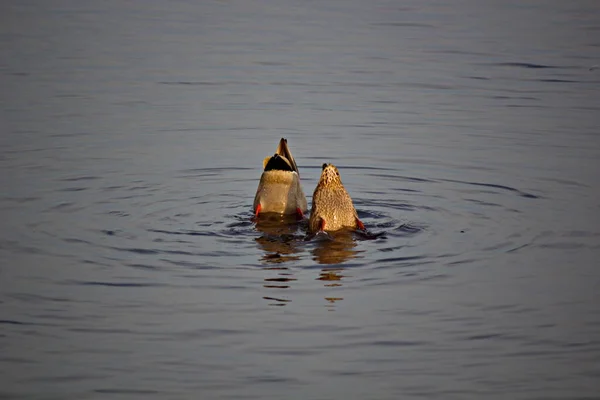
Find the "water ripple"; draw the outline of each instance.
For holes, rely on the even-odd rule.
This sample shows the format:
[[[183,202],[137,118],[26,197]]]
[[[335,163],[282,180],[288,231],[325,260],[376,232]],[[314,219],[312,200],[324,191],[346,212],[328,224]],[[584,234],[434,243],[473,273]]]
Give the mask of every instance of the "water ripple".
[[[156,287],[167,286],[166,284],[158,283],[151,283],[129,282],[113,282],[91,281],[80,281],[72,280],[68,283],[79,285],[88,286],[95,286],[118,287],[126,288],[139,287]]]

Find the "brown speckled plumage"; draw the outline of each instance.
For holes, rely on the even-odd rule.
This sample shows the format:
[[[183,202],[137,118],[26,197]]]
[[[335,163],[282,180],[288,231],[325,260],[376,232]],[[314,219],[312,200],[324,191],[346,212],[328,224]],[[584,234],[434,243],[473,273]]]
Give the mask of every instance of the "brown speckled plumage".
[[[312,206],[309,224],[309,231],[314,233],[322,229],[326,231],[335,231],[344,228],[356,229],[357,228],[364,228],[358,217],[351,198],[342,184],[338,169],[333,164],[324,164],[321,176],[312,198]]]

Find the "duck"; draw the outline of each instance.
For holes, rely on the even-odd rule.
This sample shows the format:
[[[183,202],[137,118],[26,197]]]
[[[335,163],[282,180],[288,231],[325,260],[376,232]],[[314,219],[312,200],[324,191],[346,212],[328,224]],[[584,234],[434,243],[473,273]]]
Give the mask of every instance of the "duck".
[[[320,179],[314,191],[312,199],[312,206],[309,221],[309,232],[314,233],[322,231],[337,231],[345,228],[365,230],[365,226],[360,220],[357,213],[350,196],[342,183],[338,168],[332,164],[323,163]]]
[[[253,210],[255,218],[264,213],[275,213],[285,215],[296,215],[298,219],[303,219],[308,208],[307,201],[300,182],[300,177],[298,168],[294,158],[291,153],[287,144],[287,139],[282,137],[273,156],[266,157],[263,161],[263,170],[253,203]]]

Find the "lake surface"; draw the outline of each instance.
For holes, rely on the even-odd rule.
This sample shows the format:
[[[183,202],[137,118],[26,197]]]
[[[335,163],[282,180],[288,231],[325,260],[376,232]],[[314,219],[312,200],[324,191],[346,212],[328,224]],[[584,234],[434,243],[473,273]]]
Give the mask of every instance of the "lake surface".
[[[0,219],[0,399],[122,399],[600,399],[600,5],[592,1],[471,2],[465,1],[250,1],[92,2],[40,1],[4,1],[0,6]],[[251,208],[264,157],[273,154],[280,138],[285,136],[298,163],[309,205],[323,162],[335,163],[363,221],[374,237],[351,234],[306,238],[306,223],[254,223]]]

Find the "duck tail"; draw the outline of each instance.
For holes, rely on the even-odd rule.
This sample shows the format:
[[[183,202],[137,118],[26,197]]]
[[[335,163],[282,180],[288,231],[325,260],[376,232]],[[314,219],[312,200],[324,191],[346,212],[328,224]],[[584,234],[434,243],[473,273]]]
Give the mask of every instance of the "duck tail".
[[[289,160],[278,154],[275,154],[271,157],[267,157],[263,162],[264,171],[276,170],[285,171],[291,171],[291,172],[295,171],[294,167],[289,161]]]
[[[277,148],[276,153],[277,154],[282,157],[286,159],[288,162],[293,171],[299,173],[296,162],[289,149],[287,145],[287,139],[283,138],[282,137]]]

